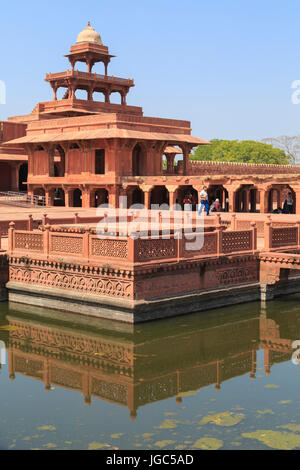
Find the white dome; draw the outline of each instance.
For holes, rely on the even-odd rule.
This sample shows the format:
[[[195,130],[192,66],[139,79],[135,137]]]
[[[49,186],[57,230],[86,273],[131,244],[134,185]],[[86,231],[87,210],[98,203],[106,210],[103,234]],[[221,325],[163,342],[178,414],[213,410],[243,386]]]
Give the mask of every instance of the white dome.
[[[77,39],[76,44],[87,43],[91,43],[99,45],[102,45],[102,41],[99,32],[98,34],[92,26],[91,28],[90,22],[88,22],[88,26],[79,34]]]

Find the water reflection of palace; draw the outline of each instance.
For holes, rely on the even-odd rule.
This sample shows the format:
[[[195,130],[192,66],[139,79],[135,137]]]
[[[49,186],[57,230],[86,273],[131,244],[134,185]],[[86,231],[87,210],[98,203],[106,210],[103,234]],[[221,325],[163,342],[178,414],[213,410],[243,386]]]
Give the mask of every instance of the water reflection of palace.
[[[47,390],[54,386],[80,391],[83,395],[86,403],[90,404],[93,397],[128,407],[132,418],[136,416],[138,407],[175,396],[178,403],[182,402],[184,394],[212,385],[219,391],[223,382],[248,373],[250,378],[255,378],[256,370],[256,358],[258,349],[263,348],[265,353],[265,370],[268,375],[273,363],[290,360],[292,352],[291,344],[300,329],[300,315],[295,312],[267,319],[266,311],[240,314],[238,308],[221,316],[211,313],[191,316],[170,321],[166,321],[133,327],[135,326],[109,324],[101,320],[92,320],[93,324],[71,323],[24,314],[24,306],[15,305],[7,317],[9,325],[8,358],[10,379],[15,379],[20,374],[43,381]],[[61,314],[61,319],[68,318]]]

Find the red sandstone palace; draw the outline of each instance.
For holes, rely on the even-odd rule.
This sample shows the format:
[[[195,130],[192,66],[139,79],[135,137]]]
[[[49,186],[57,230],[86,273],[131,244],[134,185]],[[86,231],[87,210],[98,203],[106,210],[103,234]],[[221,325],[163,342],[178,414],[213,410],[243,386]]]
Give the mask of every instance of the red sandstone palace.
[[[127,196],[128,206],[134,203],[143,203],[148,209],[152,203],[182,204],[186,192],[190,192],[198,203],[200,192],[204,184],[208,186],[210,198],[219,197],[223,208],[227,197],[229,201],[229,210],[239,212],[269,212],[282,205],[288,191],[292,191],[294,202],[294,212],[300,213],[300,170],[298,166],[241,164],[190,161],[189,156],[193,147],[210,143],[191,135],[191,124],[187,121],[145,117],[141,108],[127,104],[127,95],[134,84],[134,80],[108,76],[108,66],[113,57],[102,43],[100,36],[89,24],[79,35],[75,44],[67,55],[71,68],[64,72],[47,74],[46,79],[53,91],[53,101],[39,102],[30,115],[12,117],[0,124],[0,190],[27,190],[29,195],[44,195],[48,205],[64,205],[68,207],[96,207],[104,202],[118,208],[119,196]],[[103,63],[104,74],[95,73],[93,69],[96,63]],[[84,62],[87,67],[86,73],[75,69],[78,62]],[[120,95],[120,104],[111,103],[111,94]],[[78,98],[76,94],[85,94],[87,99]],[[178,153],[180,160],[174,159]]]

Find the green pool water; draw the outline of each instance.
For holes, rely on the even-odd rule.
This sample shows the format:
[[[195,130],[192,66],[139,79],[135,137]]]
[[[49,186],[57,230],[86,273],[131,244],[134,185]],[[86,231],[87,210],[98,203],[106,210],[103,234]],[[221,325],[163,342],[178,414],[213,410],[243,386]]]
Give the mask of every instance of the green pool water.
[[[231,307],[134,326],[116,323],[14,304],[0,304],[0,339],[6,346],[5,363],[0,370],[0,449],[92,449],[96,450],[127,449],[300,449],[300,366],[292,362],[293,342],[300,339],[300,296],[291,296],[263,305],[256,303]]]

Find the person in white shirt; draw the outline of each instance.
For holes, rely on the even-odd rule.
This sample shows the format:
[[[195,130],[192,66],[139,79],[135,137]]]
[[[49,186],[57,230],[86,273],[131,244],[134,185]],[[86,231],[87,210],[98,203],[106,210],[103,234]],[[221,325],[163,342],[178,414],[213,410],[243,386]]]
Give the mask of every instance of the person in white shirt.
[[[207,188],[205,185],[200,193],[200,199],[201,199],[198,213],[201,214],[203,210],[203,208],[205,208],[207,216],[209,215],[209,206],[208,197]]]

